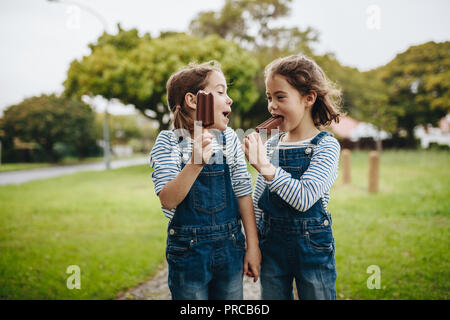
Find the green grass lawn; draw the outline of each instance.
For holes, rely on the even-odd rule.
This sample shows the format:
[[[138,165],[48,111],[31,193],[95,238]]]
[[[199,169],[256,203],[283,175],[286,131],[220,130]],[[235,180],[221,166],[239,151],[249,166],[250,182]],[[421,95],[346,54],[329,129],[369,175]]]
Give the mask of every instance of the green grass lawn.
[[[159,201],[154,193],[150,176],[151,170],[146,166],[136,166],[105,172],[87,172],[15,186],[0,187],[0,299],[113,299],[120,293],[151,277],[164,260],[165,236],[167,221],[160,210]],[[352,158],[352,185],[342,186],[341,174],[332,189],[329,207],[333,217],[333,229],[336,241],[337,285],[338,299],[449,299],[450,285],[449,240],[450,152],[403,151],[399,152],[382,152],[380,172],[380,193],[367,194],[368,167],[368,152],[354,152]],[[81,272],[81,289],[67,290],[66,281],[70,274],[65,274],[69,265],[79,265]],[[365,272],[370,265],[377,265],[381,271],[381,289],[367,289],[367,279],[372,275]]]
[[[352,155],[352,185],[342,186],[340,175],[331,192],[331,200],[328,208],[332,213],[336,247],[336,257],[338,273],[337,290],[339,299],[450,299],[449,227],[450,217],[450,152],[405,152],[382,152],[380,160],[380,191],[377,195],[367,193],[368,177],[368,153],[358,152]],[[367,279],[372,275],[365,272],[370,265],[379,266],[381,273],[381,289],[367,289]]]
[[[112,299],[120,292],[149,278],[163,261],[164,256],[166,220],[160,212],[159,201],[154,194],[149,168],[145,166],[137,166],[105,172],[83,172],[68,176],[41,181],[30,182],[19,186],[10,186],[0,187],[0,299]],[[81,273],[81,290],[68,290],[65,283],[70,274],[66,274],[67,267],[71,265],[79,265]]]

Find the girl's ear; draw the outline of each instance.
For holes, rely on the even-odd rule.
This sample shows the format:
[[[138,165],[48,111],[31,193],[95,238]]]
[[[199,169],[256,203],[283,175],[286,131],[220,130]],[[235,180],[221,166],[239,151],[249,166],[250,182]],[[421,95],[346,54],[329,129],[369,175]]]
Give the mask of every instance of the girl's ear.
[[[307,107],[311,107],[313,106],[315,102],[317,97],[317,93],[314,91],[312,91],[306,95],[305,100],[306,98],[306,103]]]
[[[185,101],[184,101],[186,106],[194,110],[196,110],[196,95],[193,94],[189,92],[185,94]]]

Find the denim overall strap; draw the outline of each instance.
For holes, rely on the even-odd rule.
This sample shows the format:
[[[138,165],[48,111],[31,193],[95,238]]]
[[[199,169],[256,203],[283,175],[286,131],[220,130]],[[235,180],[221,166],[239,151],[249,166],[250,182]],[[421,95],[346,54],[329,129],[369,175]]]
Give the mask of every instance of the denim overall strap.
[[[324,137],[329,136],[333,136],[333,134],[329,132],[325,131],[322,131],[314,137],[311,141],[310,144],[315,145],[317,145]]]
[[[321,140],[327,136],[333,136],[333,134],[329,132],[325,131],[321,131],[321,132],[314,137],[313,137],[309,143],[309,145],[313,146],[318,145]],[[287,132],[281,132],[283,133],[279,133],[277,137],[274,140],[273,145],[270,146],[272,147],[276,147],[286,133]]]
[[[197,228],[225,224],[237,221],[240,216],[239,213],[237,199],[232,188],[230,168],[226,160],[226,140],[224,132],[213,131],[217,140],[222,143],[222,148],[213,154],[208,164],[204,165],[202,170],[183,201],[177,206],[176,211],[169,225],[169,228],[176,227],[184,227],[188,226]],[[184,154],[181,147],[180,150],[182,158],[181,170],[192,154]]]

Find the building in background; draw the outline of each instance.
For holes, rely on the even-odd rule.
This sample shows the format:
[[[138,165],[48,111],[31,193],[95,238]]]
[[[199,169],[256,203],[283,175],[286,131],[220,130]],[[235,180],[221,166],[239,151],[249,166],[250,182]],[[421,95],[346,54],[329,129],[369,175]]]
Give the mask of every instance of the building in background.
[[[428,148],[432,142],[438,145],[446,145],[450,147],[450,114],[446,115],[448,116],[442,118],[439,122],[439,127],[437,128],[430,125],[426,126],[421,125],[416,127],[414,131],[416,138],[420,139],[422,149],[423,148]]]
[[[349,140],[353,142],[356,142],[363,138],[372,138],[375,140],[379,139],[383,140],[391,138],[391,134],[384,131],[380,131],[372,124],[365,122],[361,122],[354,119],[348,116],[341,116],[339,123],[332,122],[331,126],[331,130],[334,134],[340,138]]]

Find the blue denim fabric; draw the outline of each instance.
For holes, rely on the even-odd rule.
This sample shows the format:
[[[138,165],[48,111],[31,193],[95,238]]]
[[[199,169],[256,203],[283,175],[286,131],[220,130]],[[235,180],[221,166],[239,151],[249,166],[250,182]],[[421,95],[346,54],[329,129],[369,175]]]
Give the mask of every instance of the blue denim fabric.
[[[336,282],[335,247],[334,238],[332,232],[332,222],[331,215],[323,206],[320,200],[305,212],[299,212],[266,187],[258,202],[259,208],[264,211],[264,217],[259,226],[260,246],[262,256],[261,271],[261,289],[262,299],[275,299],[293,300],[293,281],[295,278],[299,299],[336,299],[335,280]],[[271,162],[278,161],[279,166],[291,174],[293,178],[299,179],[308,167],[314,151],[314,146],[329,133],[323,131],[313,138],[309,146],[305,148],[285,149],[275,149]]]
[[[228,300],[243,299],[243,262],[245,251],[245,238],[241,230],[240,216],[237,199],[232,188],[229,168],[226,159],[225,136],[223,131],[220,136],[223,144],[223,150],[215,153],[208,164],[204,166],[185,199],[178,205],[175,214],[168,227],[166,255],[169,270],[168,283],[172,295],[172,299],[177,300],[181,299],[200,300],[213,299]]]

